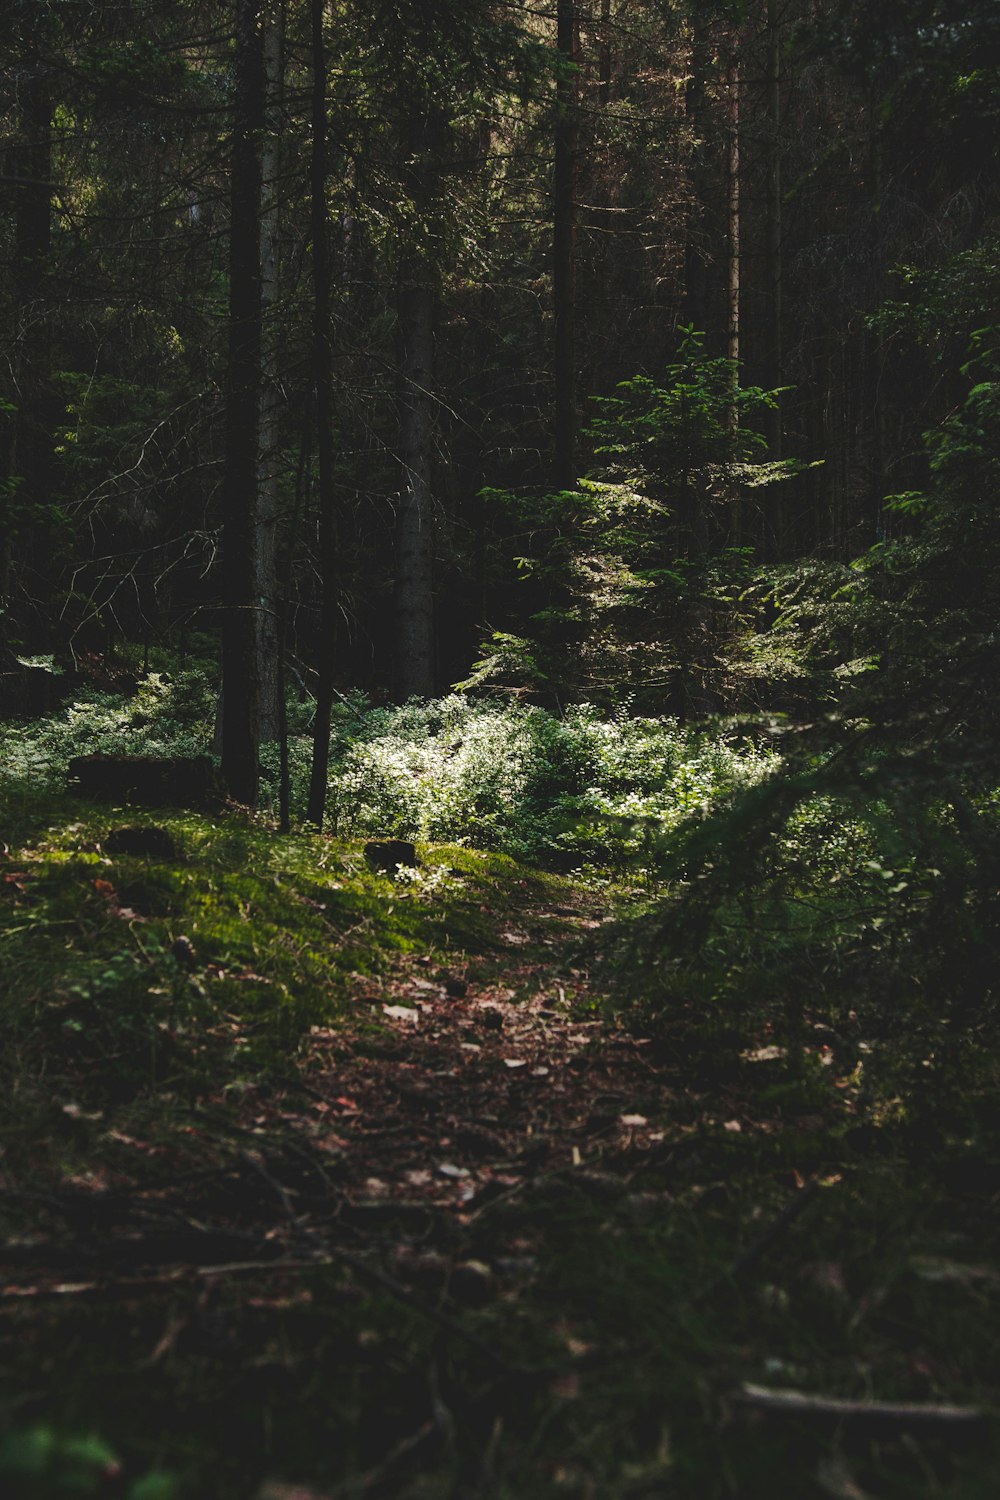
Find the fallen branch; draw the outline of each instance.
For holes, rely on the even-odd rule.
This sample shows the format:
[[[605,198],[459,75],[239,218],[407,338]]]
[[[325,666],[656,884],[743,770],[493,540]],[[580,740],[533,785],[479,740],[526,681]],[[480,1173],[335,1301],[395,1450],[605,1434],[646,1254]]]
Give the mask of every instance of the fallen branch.
[[[826,1426],[839,1427],[849,1424],[871,1433],[891,1433],[918,1428],[944,1436],[969,1437],[985,1428],[988,1419],[982,1410],[948,1405],[854,1400],[806,1393],[791,1389],[777,1389],[746,1383],[731,1398],[740,1405],[766,1415],[804,1419]]]
[[[130,1294],[212,1277],[260,1274],[271,1275],[282,1272],[294,1273],[334,1264],[332,1257],[320,1259],[224,1262],[200,1265],[189,1264],[171,1267],[142,1276],[92,1279],[88,1281],[26,1284],[8,1283],[0,1288],[0,1305],[53,1298],[126,1296]]]
[[[344,1265],[361,1279],[367,1281],[476,1350],[493,1368],[509,1378],[527,1376],[532,1373],[512,1366],[478,1335],[456,1319],[427,1303],[387,1273],[347,1251],[334,1248],[327,1253],[302,1259],[225,1262],[215,1264],[175,1266],[146,1276],[111,1280],[104,1278],[81,1282],[67,1282],[45,1285],[6,1285],[0,1289],[0,1301],[35,1300],[52,1297],[126,1295],[130,1292],[165,1286],[188,1280],[239,1275],[297,1273],[326,1268],[338,1264]]]
[[[395,1278],[346,1251],[334,1249],[333,1256],[363,1279],[367,1280],[444,1330],[459,1338],[483,1356],[485,1360],[506,1377],[526,1376],[530,1373],[512,1366],[479,1336],[456,1319],[413,1294]]]
[[[258,1237],[234,1231],[212,1230],[174,1231],[123,1237],[94,1246],[16,1243],[0,1245],[0,1262],[13,1268],[25,1265],[63,1270],[66,1279],[57,1283],[9,1284],[0,1290],[0,1300],[7,1302],[56,1297],[119,1296],[192,1278],[263,1273],[302,1272],[338,1263],[477,1351],[492,1368],[508,1378],[523,1375],[488,1344],[458,1320],[421,1299],[392,1276],[351,1253],[325,1243],[316,1245],[318,1254],[297,1260],[281,1259],[278,1245],[268,1244],[268,1259],[232,1260],[232,1252],[261,1247]],[[261,1176],[280,1202],[290,1226],[317,1242],[295,1211],[288,1191],[270,1172],[262,1161],[248,1150],[240,1153],[242,1164]],[[102,1274],[109,1265],[130,1263],[150,1266],[146,1275],[112,1278]],[[207,1263],[214,1252],[219,1257],[216,1264]],[[170,1260],[182,1264],[165,1267]]]
[[[412,1434],[403,1439],[377,1466],[338,1483],[332,1491],[305,1490],[301,1485],[267,1480],[258,1492],[257,1500],[339,1500],[357,1496],[381,1484],[389,1473],[400,1461],[422,1445],[438,1428],[433,1419],[425,1422]]]

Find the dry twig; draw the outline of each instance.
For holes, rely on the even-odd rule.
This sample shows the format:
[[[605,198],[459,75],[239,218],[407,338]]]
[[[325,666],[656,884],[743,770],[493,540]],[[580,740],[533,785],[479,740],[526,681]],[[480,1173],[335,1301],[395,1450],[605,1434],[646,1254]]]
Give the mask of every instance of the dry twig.
[[[791,1389],[777,1389],[746,1383],[734,1394],[733,1400],[742,1406],[765,1415],[804,1419],[826,1427],[838,1428],[849,1424],[870,1434],[888,1434],[917,1429],[937,1435],[964,1438],[980,1435],[985,1428],[987,1417],[981,1410],[948,1405],[854,1400],[807,1393]]]

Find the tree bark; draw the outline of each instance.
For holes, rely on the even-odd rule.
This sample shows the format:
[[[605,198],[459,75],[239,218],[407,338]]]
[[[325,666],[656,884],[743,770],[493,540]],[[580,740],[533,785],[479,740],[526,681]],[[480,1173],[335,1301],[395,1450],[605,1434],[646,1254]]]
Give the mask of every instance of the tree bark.
[[[732,364],[732,399],[729,415],[730,430],[735,433],[738,425],[738,411],[736,396],[739,383],[738,362],[740,358],[741,312],[741,203],[740,180],[740,67],[734,44],[726,71],[727,107],[727,355]]]
[[[0,414],[3,424],[3,467],[0,473],[0,661],[11,651],[10,615],[15,545],[22,563],[39,544],[43,530],[41,508],[49,497],[53,449],[50,403],[50,331],[44,296],[51,246],[52,103],[47,68],[40,54],[27,59],[19,93],[17,136],[10,154],[16,191],[11,279],[13,330],[11,410]]]
[[[556,84],[556,112],[553,217],[553,291],[554,325],[553,369],[555,392],[555,450],[553,479],[557,489],[572,490],[577,482],[576,335],[576,183],[578,146],[577,83],[567,65],[575,64],[578,52],[578,18],[575,0],[557,0],[557,47],[562,65]]]
[[[432,476],[433,444],[433,411],[431,387],[434,361],[434,292],[429,269],[417,257],[402,268],[399,296],[400,379],[399,407],[400,457],[403,473],[396,533],[397,619],[397,690],[400,698],[431,695],[434,687],[433,634],[433,583],[434,527]]]
[[[767,384],[772,390],[782,384],[783,344],[782,324],[783,302],[782,193],[780,95],[780,33],[776,0],[767,0],[766,11],[767,94],[766,107],[767,131],[767,185],[766,264],[768,336],[767,343]],[[768,410],[766,432],[770,457],[776,460],[782,458],[783,432],[780,408]]]
[[[690,135],[688,169],[688,186],[689,202],[686,215],[684,322],[700,332],[707,331],[709,324],[709,304],[704,226],[702,222],[709,195],[705,166],[706,82],[708,67],[708,44],[705,22],[697,11],[690,22],[691,32],[689,71],[685,91],[685,117]]]
[[[257,517],[257,646],[260,707],[260,742],[273,742],[278,736],[278,662],[277,535],[279,516],[279,474],[278,457],[281,396],[277,363],[279,286],[279,189],[285,7],[284,0],[272,0],[264,19],[265,123],[262,154],[261,267],[262,320],[264,329],[260,407],[258,512]]]
[[[261,370],[260,207],[261,179],[258,139],[264,116],[264,72],[259,0],[235,0],[235,97],[231,165],[229,339],[223,498],[223,624],[222,771],[230,794],[236,801],[255,807],[258,793],[258,723],[256,522],[257,518],[258,447]]]
[[[334,492],[334,457],[332,423],[333,383],[331,332],[332,283],[326,190],[328,175],[327,69],[324,32],[325,0],[310,0],[313,76],[312,107],[312,149],[310,169],[311,225],[313,248],[313,334],[312,349],[318,471],[318,532],[321,587],[320,635],[317,665],[318,676],[313,745],[307,817],[318,831],[322,829],[327,791],[330,735],[337,643],[338,575],[337,523]]]
[[[738,53],[739,38],[735,35],[730,42],[731,49],[726,71],[727,112],[727,356],[730,363],[730,385],[727,424],[730,436],[735,442],[739,428],[739,412],[738,397],[740,382],[741,324],[741,227],[740,132],[741,77]],[[732,545],[739,546],[742,540],[743,528],[743,495],[737,491],[732,501],[730,535]]]
[[[431,695],[435,685],[434,638],[434,581],[435,523],[433,490],[435,323],[439,272],[424,247],[404,240],[398,269],[398,387],[399,455],[402,472],[396,530],[396,694],[401,698]],[[445,115],[424,105],[424,112],[413,119],[409,135],[408,195],[414,207],[417,232],[425,230],[435,197],[434,173],[444,144]]]
[[[883,390],[886,374],[886,345],[884,329],[879,320],[867,339],[868,408],[871,414],[871,487],[873,507],[872,528],[877,541],[884,541],[888,534],[887,526],[888,516],[884,503],[888,483],[886,470],[887,458],[886,410]],[[869,191],[871,202],[871,252],[873,271],[880,289],[879,301],[883,295],[884,258],[881,202],[883,191],[882,127],[879,116],[879,100],[874,91],[868,105],[869,129]]]
[[[285,543],[279,569],[277,588],[278,608],[277,631],[277,696],[279,763],[279,833],[286,834],[291,831],[291,784],[287,704],[287,650],[289,623],[291,611],[291,581],[296,540],[307,496],[312,432],[311,412],[307,410],[302,430],[291,517],[285,532]]]
[[[783,221],[781,155],[781,76],[780,27],[776,0],[766,0],[766,214],[765,237],[766,331],[765,383],[772,391],[782,386],[784,359],[783,336]],[[780,558],[785,554],[785,511],[783,485],[773,486],[766,503],[767,525],[764,538],[765,557]],[[765,412],[765,433],[770,458],[778,462],[783,456],[783,422],[780,404]]]
[[[601,23],[600,40],[600,50],[599,103],[603,108],[610,103],[612,59],[611,34],[611,0],[601,0],[600,19]]]

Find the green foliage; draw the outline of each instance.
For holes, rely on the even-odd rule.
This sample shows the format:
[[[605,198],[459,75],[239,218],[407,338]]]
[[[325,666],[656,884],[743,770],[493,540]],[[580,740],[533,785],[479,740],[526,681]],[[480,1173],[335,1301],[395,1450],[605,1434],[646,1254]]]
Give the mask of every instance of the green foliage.
[[[731,608],[732,632],[726,649],[725,674],[727,696],[744,708],[804,715],[835,711],[858,675],[878,669],[884,637],[875,626],[880,615],[863,561],[859,565],[809,558],[756,571]]]
[[[676,883],[668,900],[631,934],[650,1012],[668,1026],[672,1005],[694,995],[724,1023],[751,1023],[788,1042],[812,1013],[838,1029],[859,1024],[892,1061],[873,1070],[886,1097],[898,1093],[918,1115],[928,1089],[936,1087],[959,1116],[965,1107],[953,1091],[982,1064],[981,1049],[998,1022],[1000,945],[995,896],[1000,860],[995,747],[997,731],[995,601],[1000,574],[1000,544],[993,501],[1000,463],[1000,360],[989,328],[969,334],[965,396],[926,437],[928,487],[892,502],[901,530],[862,559],[822,606],[816,576],[780,575],[769,600],[778,611],[769,638],[793,637],[792,662],[808,674],[815,704],[825,675],[830,720],[790,756],[786,774],[742,796],[715,818],[682,830],[663,847],[663,875]]]
[[[96,1435],[76,1436],[42,1424],[26,1428],[13,1428],[0,1436],[0,1477],[9,1500],[59,1500],[66,1496],[102,1495],[112,1490],[127,1500],[173,1500],[179,1493],[177,1481],[169,1474],[154,1470],[121,1486],[122,1465],[114,1449]]]
[[[64,801],[57,825],[22,833],[22,847],[9,844],[0,920],[7,1041],[3,1085],[10,1107],[0,1112],[1,1136],[29,1099],[55,1089],[58,1102],[86,1137],[91,1108],[110,1098],[122,1104],[166,1091],[173,1097],[195,1096],[214,1077],[283,1070],[309,1028],[335,1020],[354,975],[385,969],[395,955],[418,946],[423,952],[476,926],[483,895],[517,878],[517,867],[499,858],[450,849],[426,853],[414,879],[393,882],[369,869],[357,845],[306,836],[277,840],[268,828],[230,816],[224,823],[193,815],[160,818],[181,851],[173,861],[104,853],[108,831],[122,811],[102,812]],[[51,822],[52,798],[38,810]]]
[[[955,782],[942,784],[930,762],[876,755],[862,764],[836,761],[765,785],[707,823],[685,832],[664,851],[664,874],[680,883],[664,911],[665,929],[655,937],[678,969],[692,962],[711,993],[720,977],[714,965],[721,960],[724,994],[734,1002],[757,994],[798,1009],[806,993],[863,990],[872,1004],[893,1003],[917,976],[943,1010],[951,993],[964,996],[983,976],[968,960],[975,946],[994,941],[983,898],[963,900],[947,925],[943,915],[977,868],[987,880],[996,860],[997,816],[991,799],[974,806]],[[966,953],[966,963],[955,966],[958,952]]]
[[[431,276],[442,276],[466,251],[467,227],[455,210],[455,191],[478,158],[474,136],[509,100],[529,98],[546,86],[550,56],[514,15],[502,16],[481,0],[458,7],[446,0],[423,3],[399,0],[386,12],[370,14],[362,7],[350,7],[338,20],[333,42],[340,58],[333,77],[333,101],[348,117],[352,166],[362,182],[362,191],[350,193],[351,213],[358,213],[372,242],[394,263],[402,252],[418,258]]]
[[[213,736],[216,690],[212,670],[203,663],[179,667],[172,658],[169,665],[141,676],[134,698],[86,688],[53,716],[26,724],[0,724],[0,794],[30,798],[63,787],[69,759],[80,754],[179,755],[204,753]]]
[[[151,432],[160,426],[170,393],[162,385],[137,388],[133,379],[69,370],[57,372],[53,378],[64,404],[64,423],[56,435],[56,450],[69,487],[79,495],[110,494],[123,487],[133,508],[136,498],[122,482],[126,474],[133,478],[146,461],[144,450]],[[179,340],[175,330],[156,328],[156,317],[139,309],[133,317],[133,334],[137,341],[145,345],[163,373],[168,373],[172,355],[176,359]]]
[[[549,495],[488,493],[501,502],[530,539],[530,555],[516,559],[520,573],[544,603],[532,613],[530,636],[494,633],[464,686],[493,682],[529,688],[557,701],[581,697],[611,705],[626,697],[650,712],[668,702],[682,711],[704,711],[722,699],[726,676],[719,666],[731,628],[731,606],[751,575],[752,551],[737,544],[738,510],[746,491],[785,479],[802,467],[792,461],[772,462],[761,456],[764,440],[749,420],[776,404],[777,393],[739,386],[737,366],[729,359],[708,357],[701,333],[684,328],[676,361],[666,366],[662,384],[642,375],[620,383],[614,396],[594,399],[590,433],[596,467],[575,491]]]
[[[455,697],[378,711],[344,704],[334,717],[336,744],[330,783],[331,811],[341,831],[379,833],[464,842],[544,865],[641,859],[650,827],[665,829],[690,816],[702,816],[711,805],[773,772],[777,758],[726,735],[683,730],[673,719],[631,718],[626,712],[610,719],[586,704],[571,709],[560,719],[540,708]]]
[[[880,753],[862,767],[827,758],[793,777],[769,776],[718,816],[679,820],[705,803],[690,764],[734,778],[719,741],[658,722],[579,713],[575,753],[552,715],[451,700],[370,714],[359,701],[339,711],[340,756],[383,739],[392,723],[421,771],[463,738],[542,746],[536,775],[597,777],[614,805],[673,786],[675,830],[662,860],[676,920],[645,931],[644,963],[622,972],[622,990],[643,1000],[647,1069],[608,1068],[608,1112],[585,1126],[582,1166],[557,1161],[457,1222],[434,1214],[435,1243],[487,1261],[510,1245],[535,1268],[507,1294],[455,1315],[512,1361],[544,1372],[515,1402],[461,1342],[333,1265],[296,1266],[293,1277],[187,1279],[120,1297],[31,1299],[18,1311],[32,1335],[10,1354],[14,1372],[51,1371],[49,1421],[16,1427],[0,1447],[0,1475],[17,1500],[55,1500],[109,1483],[131,1500],[190,1494],[247,1495],[271,1475],[328,1489],[370,1472],[361,1423],[384,1451],[387,1420],[403,1442],[427,1406],[427,1367],[437,1360],[459,1446],[422,1447],[386,1491],[454,1495],[458,1463],[479,1451],[481,1409],[497,1429],[497,1496],[561,1494],[563,1473],[616,1500],[665,1487],[714,1500],[782,1478],[791,1493],[809,1494],[825,1443],[732,1424],[720,1449],[717,1414],[743,1379],[867,1397],[989,1403],[993,1364],[995,1186],[997,1065],[989,1010],[960,1005],[975,926],[988,932],[977,961],[996,973],[995,908],[962,906],[970,868],[981,867],[985,892],[997,890],[997,803],[951,804],[937,778],[912,789],[913,767]],[[250,1202],[272,1226],[278,1211],[255,1160],[305,1163],[293,1199],[307,1251],[341,1232],[310,1216],[309,1205],[345,1202],[335,1153],[313,1165],[307,1121],[326,1137],[333,1098],[293,1104],[296,1040],[315,1023],[332,1049],[327,1081],[336,1090],[337,1020],[354,971],[387,967],[401,950],[460,949],[472,919],[489,945],[525,893],[525,870],[460,848],[424,849],[421,883],[392,882],[367,870],[356,845],[307,836],[284,841],[244,819],[169,818],[183,861],[107,860],[99,846],[108,818],[51,799],[34,837],[9,850],[3,900],[7,1038],[0,1119],[5,1171],[32,1186],[18,1212],[50,1214],[44,1194],[101,1205],[173,1183],[227,1196],[221,1218]],[[788,1206],[803,1175],[823,1182],[810,1210],[775,1236],[749,1274],[732,1285],[732,1264]],[[858,1482],[896,1481],[907,1452],[886,1441],[850,1456]],[[985,1500],[994,1453],[955,1462],[954,1495]],[[615,1136],[622,1107],[648,1114],[657,1131],[645,1150]],[[348,1246],[378,1266],[411,1242],[390,1229]],[[163,1052],[158,1071],[142,1073],[132,1030],[145,1014]],[[616,1023],[580,1059],[602,1074],[629,1033]],[[155,938],[190,936],[195,965],[161,954]],[[567,881],[530,881],[543,904],[573,893]],[[571,1346],[623,1353],[594,1367],[566,1355]],[[117,1194],[92,1190],[96,1165],[130,1186]],[[567,1396],[550,1391],[552,1366],[567,1370]],[[932,1496],[937,1487],[919,1474],[904,1492]],[[176,995],[155,995],[173,963]],[[190,1413],[209,1409],[214,1419],[191,1432]],[[546,726],[517,741],[511,724]]]
[[[733,732],[683,729],[674,718],[634,717],[625,709],[610,718],[591,705],[577,705],[559,717],[539,707],[456,695],[394,708],[373,708],[363,694],[350,694],[334,706],[328,807],[334,827],[344,836],[396,835],[493,849],[535,864],[641,863],[650,838],[690,816],[700,817],[736,790],[773,774],[779,760]],[[170,755],[203,753],[212,740],[216,691],[208,666],[180,668],[172,663],[143,677],[135,698],[85,692],[47,719],[0,728],[0,791],[29,818],[40,797],[62,789],[70,757],[88,753]],[[303,703],[291,713],[290,758],[293,808],[305,808],[311,755],[308,722],[311,706]],[[264,805],[277,800],[278,746],[262,747]]]
[[[1000,245],[993,236],[986,236],[942,263],[926,266],[902,264],[893,270],[900,294],[887,299],[869,321],[883,336],[909,342],[915,339],[935,363],[959,362],[968,357],[967,341],[971,337],[977,347],[995,314],[1000,288]]]
[[[722,485],[742,477],[742,468],[766,446],[763,437],[745,421],[776,405],[778,393],[740,385],[738,367],[731,359],[706,355],[703,334],[691,327],[683,327],[676,361],[666,365],[662,385],[642,375],[618,384],[616,396],[595,399],[589,434],[596,456],[647,487],[675,490],[696,483]],[[776,476],[789,466],[766,465]]]
[[[171,100],[198,75],[189,72],[186,60],[175,52],[166,50],[151,37],[139,37],[131,39],[97,40],[84,51],[80,61],[81,72],[88,77],[100,100],[111,99],[118,110],[148,106],[157,96]]]
[[[1000,576],[1000,537],[994,500],[1000,473],[1000,329],[984,320],[985,302],[998,290],[995,240],[986,237],[975,251],[961,254],[923,275],[909,277],[909,301],[894,304],[890,312],[899,336],[917,347],[956,388],[949,412],[925,432],[926,485],[888,500],[892,534],[861,561],[866,595],[878,605],[869,622],[882,636],[883,669],[860,703],[865,712],[890,722],[897,742],[902,733],[922,743],[936,743],[946,722],[954,739],[950,757],[989,774],[996,721],[996,697],[990,685],[998,666],[994,602]]]

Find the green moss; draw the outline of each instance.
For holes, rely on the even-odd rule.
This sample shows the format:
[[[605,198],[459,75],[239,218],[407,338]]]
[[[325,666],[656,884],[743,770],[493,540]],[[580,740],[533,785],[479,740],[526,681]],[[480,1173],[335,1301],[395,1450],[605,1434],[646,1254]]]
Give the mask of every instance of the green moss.
[[[61,821],[48,803],[46,827],[9,852],[0,904],[0,934],[6,978],[6,1025],[15,1046],[27,1046],[39,1076],[86,1070],[87,1087],[98,1093],[113,1076],[121,1092],[233,1066],[281,1069],[311,1026],[337,1022],[352,975],[384,973],[397,956],[409,952],[436,953],[469,939],[487,939],[495,907],[522,900],[543,887],[506,856],[422,844],[416,878],[393,880],[368,868],[359,842],[303,835],[279,839],[265,823],[232,815],[219,821],[188,813],[156,819],[175,841],[180,857],[171,861],[105,854],[106,836],[118,817],[67,799]],[[131,822],[154,821],[132,813]]]

